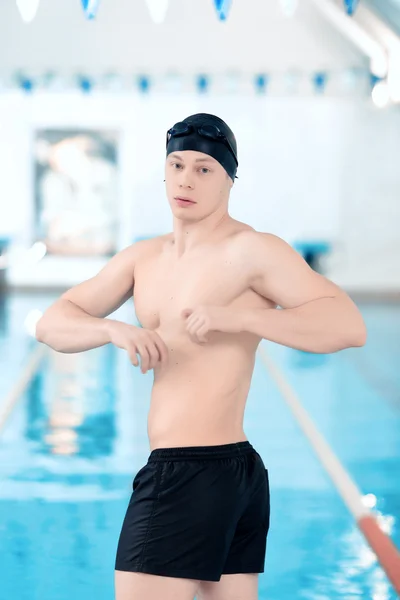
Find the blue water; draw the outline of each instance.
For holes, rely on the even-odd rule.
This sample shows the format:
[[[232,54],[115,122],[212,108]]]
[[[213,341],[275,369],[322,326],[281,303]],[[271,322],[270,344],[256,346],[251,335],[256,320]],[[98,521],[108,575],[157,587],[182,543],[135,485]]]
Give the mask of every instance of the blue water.
[[[149,456],[146,422],[153,374],[143,375],[131,366],[124,352],[110,346],[77,355],[49,354],[11,414],[0,438],[0,600],[87,600],[111,600],[114,596],[114,559],[119,532],[131,491],[132,478]],[[268,466],[271,489],[271,523],[264,574],[259,577],[260,600],[335,600],[339,599],[394,600],[397,596],[295,421],[260,358],[257,360],[245,418],[245,432]],[[399,368],[400,306],[361,305],[369,331],[367,346],[327,356],[309,355],[265,342],[265,347],[301,399],[303,404],[363,494],[374,494],[377,499],[376,510],[395,543],[400,547],[400,378]],[[0,401],[12,386],[36,344],[24,331],[23,321],[31,308],[43,309],[52,299],[47,296],[12,296],[0,308]]]

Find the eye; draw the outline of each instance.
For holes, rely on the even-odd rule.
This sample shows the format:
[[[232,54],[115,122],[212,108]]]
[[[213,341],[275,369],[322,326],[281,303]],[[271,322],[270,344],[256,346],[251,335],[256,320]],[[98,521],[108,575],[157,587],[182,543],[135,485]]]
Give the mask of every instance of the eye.
[[[171,163],[171,165],[175,170],[175,168],[178,169],[182,167],[183,166],[179,163],[173,162],[175,163]]]
[[[210,172],[210,169],[206,168],[207,167],[203,167],[199,170],[204,174],[206,174]]]

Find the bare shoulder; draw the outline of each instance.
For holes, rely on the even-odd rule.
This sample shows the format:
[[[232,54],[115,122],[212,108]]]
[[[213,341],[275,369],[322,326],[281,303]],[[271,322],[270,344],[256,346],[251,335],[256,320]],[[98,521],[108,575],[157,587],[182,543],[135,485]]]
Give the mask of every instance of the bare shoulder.
[[[234,237],[234,244],[237,251],[244,253],[244,256],[251,256],[256,258],[260,256],[264,262],[269,257],[276,259],[278,257],[282,258],[287,252],[297,254],[290,244],[278,236],[268,232],[260,232],[249,226],[239,229]]]
[[[153,257],[161,253],[167,244],[171,242],[173,234],[169,233],[158,236],[136,241],[133,245],[134,247],[135,263],[141,262]]]
[[[308,266],[301,255],[287,242],[282,238],[274,234],[267,232],[261,232],[251,228],[244,228],[233,237],[230,255],[246,274],[249,285],[254,288],[253,284],[267,277],[271,281],[278,274],[284,272],[289,273],[294,277],[308,269]]]
[[[170,234],[165,234],[167,235],[162,235],[143,239],[137,240],[132,246],[138,254],[149,252],[156,249],[164,244]]]
[[[293,308],[315,299],[326,297],[334,297],[344,293],[337,285],[312,269],[301,255],[287,242],[278,236],[270,233],[254,231],[241,233],[240,244],[243,268],[246,272],[250,286],[254,291],[283,308]]]
[[[238,232],[240,237],[238,237],[239,241],[245,244],[253,244],[257,245],[261,244],[267,246],[288,245],[287,242],[278,236],[269,232],[262,232],[258,231],[251,227],[246,228],[242,228],[242,230]]]

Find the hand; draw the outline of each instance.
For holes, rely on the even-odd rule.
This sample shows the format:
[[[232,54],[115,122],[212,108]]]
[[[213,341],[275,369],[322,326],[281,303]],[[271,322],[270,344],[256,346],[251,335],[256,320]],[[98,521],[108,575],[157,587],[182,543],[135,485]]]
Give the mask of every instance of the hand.
[[[242,331],[242,324],[239,311],[234,311],[228,307],[208,306],[199,306],[193,309],[186,308],[182,311],[182,315],[186,320],[186,329],[194,341],[198,343],[204,343],[208,342],[207,333],[211,331],[218,331],[228,333],[236,333]]]
[[[141,360],[141,369],[142,373],[146,373],[149,369],[153,369],[158,363],[165,365],[168,361],[168,350],[162,338],[154,331],[134,326],[117,321],[109,320],[108,329],[111,343],[120,348],[125,349],[128,353],[131,361],[134,366],[139,366],[139,362],[137,356],[139,353]]]

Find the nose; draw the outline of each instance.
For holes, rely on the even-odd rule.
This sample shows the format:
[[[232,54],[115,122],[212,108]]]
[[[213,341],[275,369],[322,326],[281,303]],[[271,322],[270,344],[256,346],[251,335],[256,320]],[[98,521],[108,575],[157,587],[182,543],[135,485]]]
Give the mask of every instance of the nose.
[[[193,181],[192,181],[190,176],[187,172],[183,172],[180,180],[179,187],[181,188],[194,189]]]

